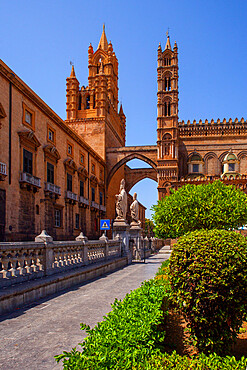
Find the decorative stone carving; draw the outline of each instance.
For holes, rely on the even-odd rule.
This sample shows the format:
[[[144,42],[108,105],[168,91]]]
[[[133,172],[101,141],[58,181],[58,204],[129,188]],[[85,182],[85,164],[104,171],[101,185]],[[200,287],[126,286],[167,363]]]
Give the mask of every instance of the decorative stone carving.
[[[140,224],[139,215],[139,204],[137,200],[137,193],[134,193],[133,197],[133,201],[131,205],[130,206],[131,215],[132,219],[132,223],[131,224],[133,223],[138,224]]]
[[[119,194],[116,195],[117,202],[116,203],[116,208],[117,216],[116,220],[124,220],[126,219],[127,205],[127,194],[125,190],[125,181],[123,178],[120,183],[120,190]]]

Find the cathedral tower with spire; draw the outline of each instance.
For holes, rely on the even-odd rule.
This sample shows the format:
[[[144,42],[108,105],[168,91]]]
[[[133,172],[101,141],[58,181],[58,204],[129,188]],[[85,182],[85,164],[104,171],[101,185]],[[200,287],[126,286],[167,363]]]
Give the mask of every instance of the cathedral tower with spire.
[[[121,105],[118,112],[118,60],[113,50],[112,43],[107,41],[105,31],[105,27],[103,24],[103,30],[96,52],[90,43],[88,50],[88,67],[89,71],[88,80],[88,86],[79,87],[79,83],[76,77],[74,66],[72,66],[71,75],[67,79],[67,104],[67,124],[75,130],[89,145],[93,147],[100,156],[105,160],[106,158],[106,149],[110,147],[121,147],[125,146],[126,119]]]
[[[163,52],[160,44],[158,48],[158,57],[157,80],[158,84],[157,101],[157,157],[158,185],[159,199],[165,194],[165,188],[170,186],[170,182],[178,180],[178,50],[176,42],[173,49],[172,49],[168,32],[167,33],[167,39],[165,48]]]

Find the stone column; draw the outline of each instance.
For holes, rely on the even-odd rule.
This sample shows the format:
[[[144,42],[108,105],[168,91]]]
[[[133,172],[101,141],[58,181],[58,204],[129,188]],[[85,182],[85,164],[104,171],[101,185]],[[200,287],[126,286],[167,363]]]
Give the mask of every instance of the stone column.
[[[144,256],[143,246],[142,239],[142,229],[138,223],[132,222],[130,226],[130,235],[131,239],[133,239],[135,246],[134,259],[140,261],[138,260],[142,260]]]
[[[130,227],[126,222],[125,220],[121,220],[115,219],[113,225],[113,239],[120,237],[122,241],[122,254],[127,257],[128,264],[131,264],[132,260],[132,256],[130,251],[129,244],[130,235],[129,233]]]

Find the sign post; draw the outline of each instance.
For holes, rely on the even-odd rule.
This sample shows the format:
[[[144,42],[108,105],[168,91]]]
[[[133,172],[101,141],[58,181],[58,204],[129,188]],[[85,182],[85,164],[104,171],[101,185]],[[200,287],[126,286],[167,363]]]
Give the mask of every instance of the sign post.
[[[103,230],[105,235],[106,235],[106,230],[110,230],[110,219],[101,219],[100,222],[100,230]]]

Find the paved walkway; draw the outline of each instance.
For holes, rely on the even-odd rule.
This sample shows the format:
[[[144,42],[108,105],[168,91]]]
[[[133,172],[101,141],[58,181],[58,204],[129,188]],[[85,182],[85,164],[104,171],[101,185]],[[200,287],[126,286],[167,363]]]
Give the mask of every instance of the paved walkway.
[[[15,313],[4,316],[0,324],[1,341],[0,342],[0,366],[1,370],[10,370],[57,369],[62,368],[61,364],[56,364],[53,356],[61,353],[65,350],[69,351],[71,348],[76,346],[86,336],[80,329],[80,322],[88,323],[92,328],[97,322],[102,320],[104,315],[111,310],[111,304],[115,298],[121,299],[130,291],[135,289],[140,285],[142,281],[147,280],[153,277],[161,264],[168,256],[161,250],[158,254],[147,259],[145,263],[138,263],[130,265],[122,269],[75,288],[72,288],[64,292],[39,301],[35,304],[16,311]]]

